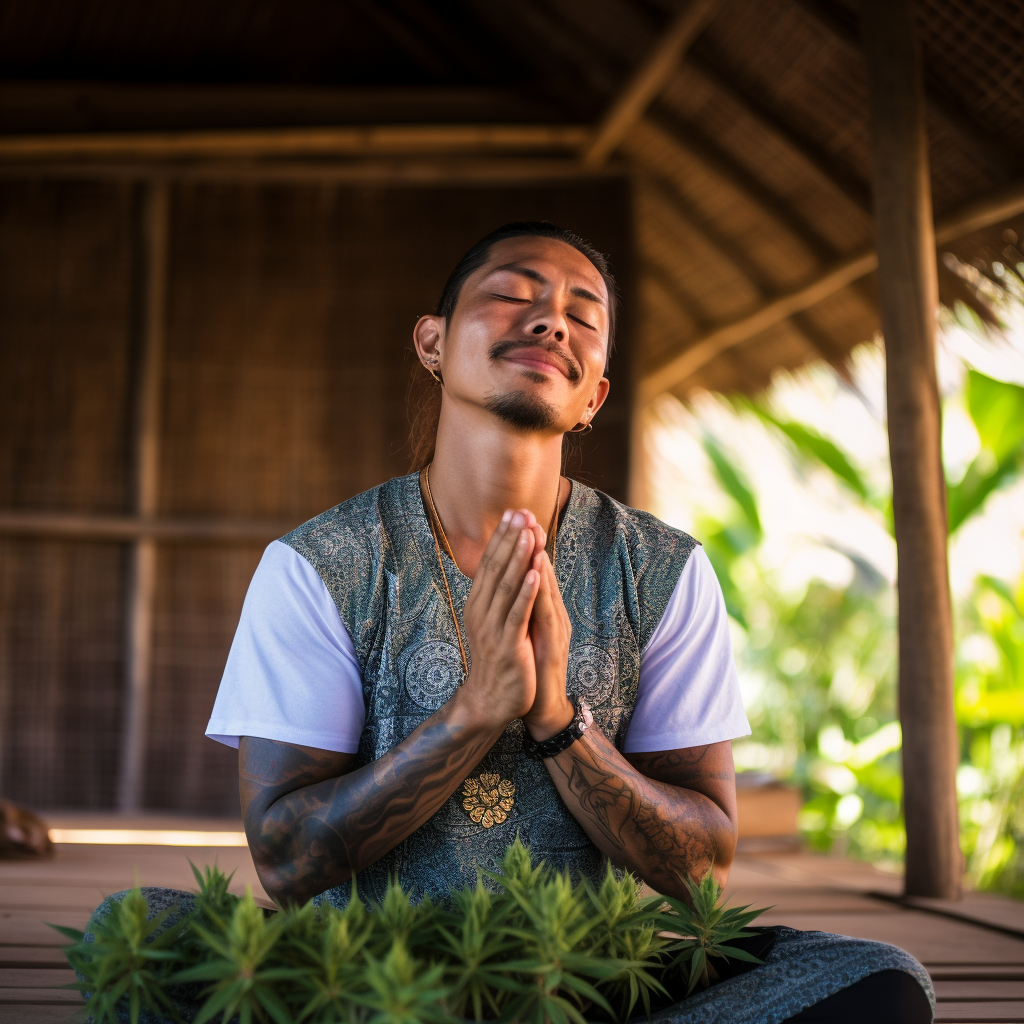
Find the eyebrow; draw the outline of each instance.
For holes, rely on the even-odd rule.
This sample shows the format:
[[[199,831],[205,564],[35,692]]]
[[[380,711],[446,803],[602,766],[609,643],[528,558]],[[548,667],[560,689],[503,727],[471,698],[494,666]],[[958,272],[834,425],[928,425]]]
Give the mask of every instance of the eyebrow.
[[[510,263],[493,268],[490,273],[502,271],[511,271],[543,285],[548,283],[547,279],[537,271],[529,267],[514,263]],[[570,288],[570,293],[577,297],[606,306],[605,300],[587,289],[580,286],[574,286]]]

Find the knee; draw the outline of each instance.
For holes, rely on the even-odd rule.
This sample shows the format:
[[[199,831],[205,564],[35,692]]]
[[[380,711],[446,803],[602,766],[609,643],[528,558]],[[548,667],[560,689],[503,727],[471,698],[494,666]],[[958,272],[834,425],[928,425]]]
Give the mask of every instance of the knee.
[[[911,974],[899,969],[887,969],[870,974],[788,1020],[802,1024],[862,1024],[867,1021],[871,1024],[932,1024],[933,1016],[930,1000],[921,985]]]
[[[188,892],[158,887],[142,887],[139,891],[142,896],[146,920],[150,920],[166,910],[171,910],[164,924],[168,927],[183,916],[192,912],[196,905],[196,897]],[[116,906],[121,905],[133,890],[124,890],[106,897],[91,915],[85,930],[85,942],[94,941],[96,927],[101,926],[110,916]]]

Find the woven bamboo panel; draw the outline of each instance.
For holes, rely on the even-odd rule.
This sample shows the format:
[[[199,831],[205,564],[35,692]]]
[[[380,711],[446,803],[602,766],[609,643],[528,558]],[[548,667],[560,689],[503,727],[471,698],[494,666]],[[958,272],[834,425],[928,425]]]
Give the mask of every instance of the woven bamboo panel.
[[[126,423],[131,311],[131,190],[127,186],[93,183],[0,180],[0,507],[103,512],[122,512],[126,498],[127,434]]]
[[[131,302],[131,190],[124,186],[77,183],[4,181],[0,191],[0,508],[122,512],[127,490],[127,421]],[[117,545],[0,540],[0,794],[39,805],[105,806],[112,800],[121,716],[123,554]]]
[[[158,506],[163,516],[240,517],[298,523],[408,467],[406,396],[412,372],[411,330],[418,315],[430,310],[454,261],[480,236],[507,220],[546,218],[572,227],[611,254],[628,298],[632,291],[628,192],[622,181],[517,189],[406,189],[182,183],[172,190]],[[130,187],[12,182],[0,186],[0,467],[0,507],[130,513],[132,392],[138,313],[133,306],[133,193]],[[115,543],[8,540],[0,542],[0,793],[36,806],[105,807],[113,802],[120,752],[123,703],[126,548]],[[159,556],[145,798],[147,806],[199,813],[237,812],[236,755],[202,736],[260,544],[163,546]],[[594,431],[579,443],[572,464],[576,476],[624,498],[628,473],[630,321],[626,316],[613,366],[614,389]]]

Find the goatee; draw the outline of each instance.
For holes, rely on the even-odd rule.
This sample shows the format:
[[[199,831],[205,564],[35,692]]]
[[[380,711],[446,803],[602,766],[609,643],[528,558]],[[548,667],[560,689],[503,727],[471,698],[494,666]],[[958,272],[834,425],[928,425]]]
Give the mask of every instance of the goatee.
[[[501,395],[494,395],[488,400],[486,408],[505,422],[517,429],[527,431],[551,429],[555,421],[555,410],[543,400],[519,391],[514,391]]]

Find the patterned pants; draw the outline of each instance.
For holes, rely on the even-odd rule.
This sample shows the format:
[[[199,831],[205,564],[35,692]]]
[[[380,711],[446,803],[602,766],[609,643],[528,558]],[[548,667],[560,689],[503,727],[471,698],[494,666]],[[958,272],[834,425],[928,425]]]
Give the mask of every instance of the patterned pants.
[[[903,971],[919,983],[934,1011],[934,994],[928,974],[915,957],[892,945],[821,932],[778,928],[776,939],[764,963],[652,1015],[652,1024],[781,1024],[873,974],[885,971]],[[142,888],[152,917],[177,903],[180,913],[167,921],[168,925],[194,908],[194,897],[189,893],[163,888]],[[108,897],[94,913],[87,928],[86,941],[91,941],[91,923],[108,915],[111,902],[123,900],[124,892]],[[183,1001],[178,1008],[183,1019],[191,1022],[199,1011],[199,986],[193,1000]],[[167,1019],[143,1010],[140,1024],[168,1024]],[[891,1016],[881,1012],[871,1020],[891,1020]],[[647,1020],[639,1017],[634,1024]]]

